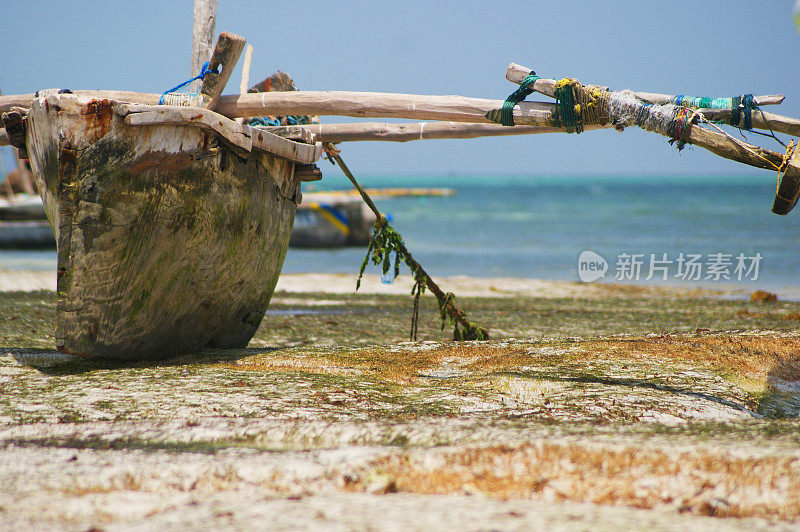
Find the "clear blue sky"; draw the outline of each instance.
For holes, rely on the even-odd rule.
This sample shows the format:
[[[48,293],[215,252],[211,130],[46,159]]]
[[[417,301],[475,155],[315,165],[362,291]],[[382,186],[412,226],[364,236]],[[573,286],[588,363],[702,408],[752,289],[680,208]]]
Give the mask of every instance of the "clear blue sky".
[[[700,96],[730,96],[746,92],[757,94],[785,93],[787,99],[778,112],[800,117],[800,37],[791,20],[793,0],[692,2],[600,1],[501,2],[473,1],[332,2],[315,0],[255,2],[221,0],[216,28],[242,34],[255,47],[250,81],[256,81],[278,68],[292,74],[299,88],[311,90],[344,90],[444,94],[503,99],[516,87],[504,79],[506,65],[512,61],[535,68],[540,75],[551,77],[573,76],[585,82],[644,91]],[[188,77],[192,24],[192,2],[73,1],[7,2],[3,9],[2,67],[0,85],[5,94],[32,92],[40,88],[107,89],[159,92]],[[772,180],[775,176],[715,157],[699,148],[678,152],[657,135],[630,130],[620,134],[606,130],[579,135],[544,135],[492,139],[398,143],[356,143],[343,146],[350,165],[360,173],[406,174],[445,173],[597,173],[601,174],[746,173]],[[237,68],[227,92],[237,92],[241,71]],[[325,122],[344,121],[339,117],[327,117]]]

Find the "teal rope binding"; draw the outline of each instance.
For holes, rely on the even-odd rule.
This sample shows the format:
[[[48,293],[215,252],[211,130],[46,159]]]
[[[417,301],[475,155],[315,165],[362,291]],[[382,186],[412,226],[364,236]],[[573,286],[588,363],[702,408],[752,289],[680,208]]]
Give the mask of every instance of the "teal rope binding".
[[[212,70],[209,68],[210,64],[207,60],[202,66],[200,74],[190,79],[179,84],[174,87],[163,92],[159,100],[159,105],[164,105],[164,100],[166,95],[172,93],[193,82],[197,80],[202,80],[206,74],[211,73],[220,73],[216,70]],[[200,90],[190,95],[190,99],[194,98],[199,94]]]
[[[510,95],[505,100],[500,111],[500,125],[511,127],[515,125],[513,117],[513,109],[515,105],[523,100],[534,91],[530,86],[540,78],[535,72],[531,72],[521,83],[519,88]]]
[[[752,94],[745,94],[743,95],[732,98],[730,125],[737,127],[744,130],[752,130],[752,110],[759,107],[754,103]]]
[[[677,95],[670,100],[672,104],[683,107],[703,109],[731,109],[731,116],[727,123],[743,130],[752,130],[752,111],[760,108],[755,104],[752,93],[730,98],[688,97],[682,95]]]
[[[671,103],[681,106],[695,108],[726,109],[730,109],[732,106],[732,98],[721,98],[699,97],[687,97],[683,95],[678,95],[672,98]]]
[[[286,125],[298,125],[310,123],[308,116],[298,115],[288,115],[290,116],[272,118],[268,117],[253,117],[246,120],[246,125],[257,126],[279,126],[283,125],[282,117],[286,119]]]

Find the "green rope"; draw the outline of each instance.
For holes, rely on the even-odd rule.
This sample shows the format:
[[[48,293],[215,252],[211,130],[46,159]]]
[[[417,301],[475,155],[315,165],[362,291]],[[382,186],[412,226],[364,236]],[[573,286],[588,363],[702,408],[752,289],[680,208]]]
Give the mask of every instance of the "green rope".
[[[523,100],[534,91],[530,86],[540,78],[535,72],[531,72],[521,83],[519,88],[506,98],[502,106],[500,113],[500,124],[504,126],[514,126],[513,111],[514,106]]]
[[[411,269],[414,282],[411,293],[414,297],[410,339],[416,341],[419,312],[419,298],[427,288],[436,298],[443,331],[448,319],[454,327],[454,340],[489,340],[489,335],[487,330],[468,320],[466,314],[454,304],[455,296],[449,292],[445,293],[428,275],[422,267],[412,256],[403,242],[402,237],[389,224],[387,219],[379,211],[370,197],[357,181],[332,143],[326,142],[323,147],[332,164],[337,164],[352,183],[376,218],[366,255],[361,265],[356,285],[356,291],[360,286],[362,277],[370,261],[379,266],[384,276],[391,270],[395,278],[399,275],[401,260]]]
[[[576,112],[576,103],[573,88],[573,83],[565,83],[563,80],[557,84],[554,92],[554,96],[556,100],[557,112],[554,114],[553,119],[557,127],[564,127],[568,133],[581,133],[583,130],[583,121],[579,112]]]
[[[411,292],[414,298],[411,322],[410,340],[416,341],[419,318],[419,299],[429,285],[437,300],[438,312],[441,321],[441,330],[444,330],[448,322],[454,327],[453,336],[454,340],[485,340],[489,338],[487,331],[476,324],[466,319],[466,315],[455,305],[454,293],[441,291],[432,281],[406,248],[401,236],[389,224],[385,217],[380,216],[374,224],[367,251],[360,268],[356,286],[356,290],[360,289],[361,280],[370,261],[378,266],[385,277],[391,271],[395,278],[399,275],[401,262],[405,263],[411,271],[414,282]]]

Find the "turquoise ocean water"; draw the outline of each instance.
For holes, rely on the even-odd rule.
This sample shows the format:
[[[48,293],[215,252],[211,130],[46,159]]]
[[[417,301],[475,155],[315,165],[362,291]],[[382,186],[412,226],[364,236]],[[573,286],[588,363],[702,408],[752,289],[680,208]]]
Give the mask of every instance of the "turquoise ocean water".
[[[456,190],[454,196],[402,197],[377,201],[378,208],[390,215],[409,248],[432,275],[445,276],[512,277],[578,280],[578,256],[587,249],[596,252],[609,263],[604,282],[623,282],[614,278],[625,274],[624,282],[771,290],[791,299],[800,299],[800,210],[782,218],[769,212],[776,184],[770,173],[747,176],[497,176],[493,175],[363,176],[360,181],[367,187],[448,187]],[[283,272],[356,272],[365,252],[360,247],[334,250],[289,249]],[[55,251],[0,251],[0,269],[55,269]],[[332,167],[316,190],[344,189],[348,183]],[[692,254],[701,271],[681,271],[678,264],[681,253],[686,260]],[[622,254],[635,257],[633,263],[641,261],[638,279]],[[740,254],[751,272],[735,271]],[[648,280],[651,255],[660,269]],[[757,276],[751,266],[758,262]]]

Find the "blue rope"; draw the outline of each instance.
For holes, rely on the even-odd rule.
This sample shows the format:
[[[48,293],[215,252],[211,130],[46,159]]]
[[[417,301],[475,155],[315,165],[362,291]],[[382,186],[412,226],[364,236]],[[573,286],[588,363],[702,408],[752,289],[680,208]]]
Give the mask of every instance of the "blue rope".
[[[278,126],[282,125],[279,119],[271,119],[265,116],[261,117],[253,117],[246,120],[247,125],[256,126]]]
[[[636,116],[635,121],[636,125],[642,127],[644,124],[649,114],[650,110],[649,108],[652,107],[653,104],[649,102],[643,102],[639,108]]]
[[[247,125],[256,126],[282,126],[281,116],[271,120],[269,117],[253,117],[246,121]],[[285,117],[287,125],[297,125],[309,123],[308,117],[301,115],[290,115]]]
[[[754,107],[753,94],[746,94],[742,96],[743,116],[742,129],[748,130],[752,130],[752,108]]]
[[[207,60],[202,66],[200,74],[190,79],[179,84],[174,87],[163,92],[159,100],[159,105],[163,105],[164,99],[167,94],[172,93],[193,82],[197,80],[202,80],[206,74],[211,73],[219,74],[218,70],[210,70],[210,64]],[[195,97],[199,94],[200,90],[192,94],[191,98]]]

